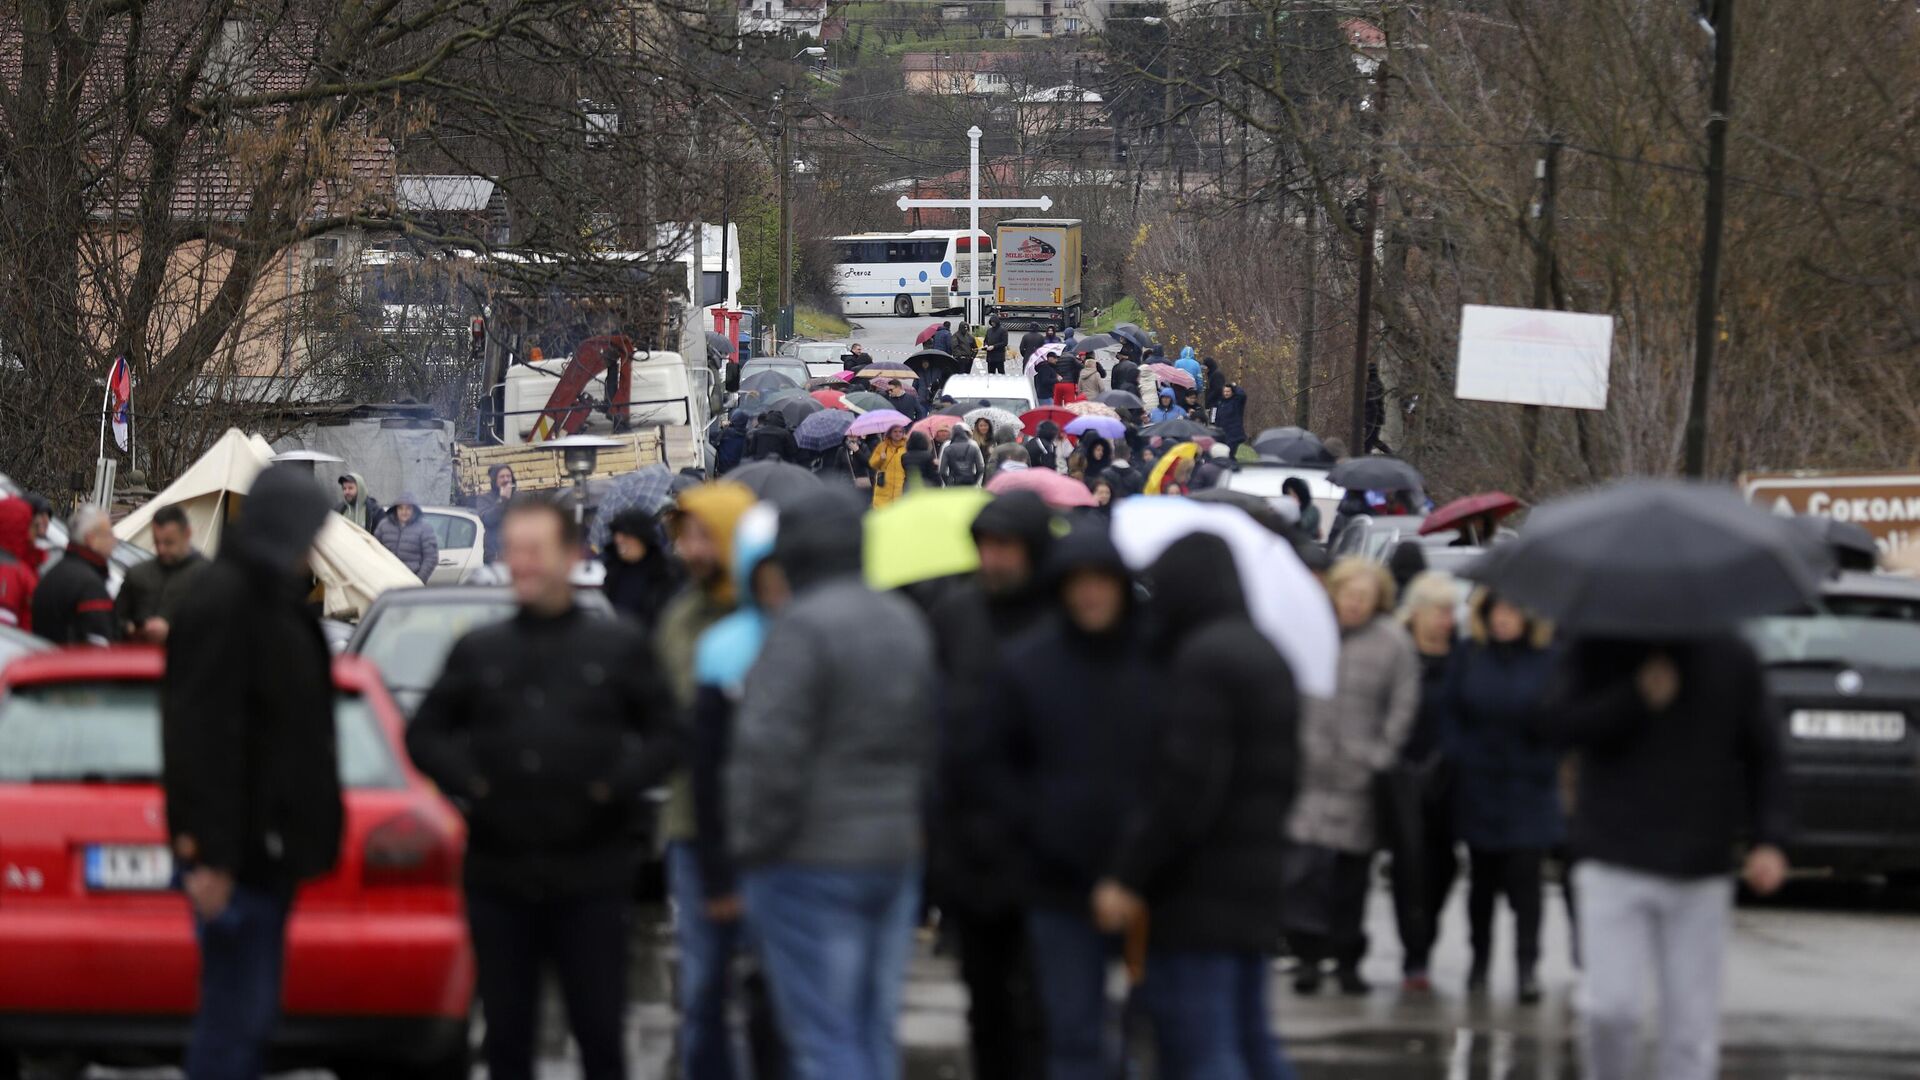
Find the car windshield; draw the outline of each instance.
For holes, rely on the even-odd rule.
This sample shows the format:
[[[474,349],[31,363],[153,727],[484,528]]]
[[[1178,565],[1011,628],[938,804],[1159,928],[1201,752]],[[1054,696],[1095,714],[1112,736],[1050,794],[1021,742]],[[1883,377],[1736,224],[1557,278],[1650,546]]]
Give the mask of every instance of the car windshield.
[[[475,628],[507,619],[515,610],[512,598],[504,592],[497,598],[392,605],[382,610],[366,632],[358,651],[378,667],[390,689],[426,691],[437,680],[449,652],[460,638]]]
[[[968,407],[969,411],[985,407],[997,408],[1019,416],[1032,409],[1032,404],[1025,399],[992,397],[982,398],[971,395],[961,396],[955,395],[960,402]],[[979,404],[983,400],[987,402],[986,407]]]
[[[1755,619],[1747,626],[1747,636],[1766,665],[1801,664],[1901,669],[1920,668],[1920,625],[1889,619],[1852,616],[1818,615],[1797,615]]]
[[[156,683],[116,681],[39,684],[14,688],[0,707],[0,783],[69,782],[120,783],[157,783],[161,775],[160,690]],[[340,695],[335,710],[340,779],[349,788],[399,788],[405,779],[369,704],[358,695]]]

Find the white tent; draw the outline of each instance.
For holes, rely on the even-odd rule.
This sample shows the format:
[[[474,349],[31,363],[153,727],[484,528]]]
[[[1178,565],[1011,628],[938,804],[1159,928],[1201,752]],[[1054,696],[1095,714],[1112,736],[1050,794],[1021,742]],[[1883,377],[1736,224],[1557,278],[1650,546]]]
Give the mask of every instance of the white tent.
[[[191,522],[195,547],[209,556],[217,554],[225,526],[237,512],[255,477],[271,463],[274,452],[264,439],[230,428],[201,458],[157,496],[114,526],[117,538],[151,548],[151,524],[154,513],[166,505],[181,505]],[[375,598],[388,589],[421,585],[420,580],[366,531],[336,515],[330,515],[315,544],[314,571],[323,588],[325,614],[330,618],[355,619],[365,614]]]

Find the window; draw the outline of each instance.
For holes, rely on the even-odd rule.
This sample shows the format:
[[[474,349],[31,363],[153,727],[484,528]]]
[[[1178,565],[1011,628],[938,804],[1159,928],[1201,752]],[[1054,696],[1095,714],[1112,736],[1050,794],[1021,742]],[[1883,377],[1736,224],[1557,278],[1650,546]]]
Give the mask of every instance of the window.
[[[723,291],[723,271],[703,271],[700,277],[701,298],[699,303],[701,307],[709,307],[721,304],[725,299]]]
[[[1079,18],[1068,17],[1065,21],[1065,32],[1070,34],[1079,32]]]
[[[34,684],[14,689],[0,713],[0,783],[68,781],[106,783],[158,783],[161,767],[159,687],[155,683],[125,682]],[[336,699],[335,717],[340,779],[349,788],[399,788],[405,784],[385,736],[369,706],[360,697],[343,695]]]
[[[341,243],[338,238],[321,237],[313,239],[310,243],[310,259],[312,266],[330,268],[335,267]]]
[[[586,142],[589,147],[601,147],[611,145],[620,130],[618,108],[611,104],[582,99],[578,104],[582,113]]]
[[[475,546],[477,532],[475,522],[463,516],[429,513],[424,516],[436,537],[437,543],[441,551],[469,549]]]

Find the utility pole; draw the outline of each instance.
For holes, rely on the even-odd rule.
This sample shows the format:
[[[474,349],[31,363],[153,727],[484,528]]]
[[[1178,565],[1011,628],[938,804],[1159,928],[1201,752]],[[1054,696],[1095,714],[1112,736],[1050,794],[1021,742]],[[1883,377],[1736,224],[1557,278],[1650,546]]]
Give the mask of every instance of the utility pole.
[[[1541,189],[1534,211],[1537,221],[1534,233],[1535,260],[1532,306],[1535,310],[1553,307],[1551,286],[1555,256],[1556,204],[1558,159],[1563,143],[1558,134],[1552,134],[1547,141],[1543,158],[1537,162],[1536,171]],[[1538,447],[1542,418],[1541,406],[1525,405],[1522,419],[1525,454],[1523,466],[1524,487],[1529,497],[1534,496],[1538,470]]]
[[[779,130],[779,202],[780,262],[776,322],[776,339],[782,334],[792,337],[791,306],[792,224],[791,216],[792,162],[790,124],[783,100],[777,105]]]
[[[1692,478],[1704,477],[1706,467],[1707,433],[1713,363],[1718,335],[1717,303],[1726,193],[1726,147],[1733,52],[1732,28],[1734,0],[1712,0],[1713,70],[1708,131],[1709,153],[1704,231],[1696,319],[1696,337],[1692,385],[1685,431],[1685,473]]]
[[[1373,302],[1375,247],[1381,195],[1381,160],[1377,153],[1370,163],[1363,210],[1363,222],[1358,241],[1360,267],[1359,272],[1354,356],[1352,373],[1351,434],[1350,451],[1355,456],[1365,456],[1368,452],[1366,433],[1369,358],[1368,354]],[[1387,84],[1386,61],[1384,55],[1374,71],[1375,94],[1372,101],[1377,139],[1385,134],[1381,120],[1386,108]]]
[[[1299,354],[1297,358],[1297,389],[1295,413],[1295,424],[1304,429],[1311,429],[1311,398],[1317,317],[1317,249],[1319,232],[1317,222],[1319,210],[1317,202],[1310,201],[1306,213],[1306,243],[1304,265],[1305,294],[1303,301]]]

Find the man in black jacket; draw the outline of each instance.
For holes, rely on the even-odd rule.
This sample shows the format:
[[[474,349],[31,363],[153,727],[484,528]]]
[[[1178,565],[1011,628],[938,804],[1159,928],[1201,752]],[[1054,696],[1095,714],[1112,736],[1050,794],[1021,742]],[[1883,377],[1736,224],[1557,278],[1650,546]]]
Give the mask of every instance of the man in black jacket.
[[[1044,1068],[1043,1033],[1038,1005],[1033,1001],[1025,913],[1008,858],[1009,840],[999,830],[1000,815],[979,783],[991,753],[989,704],[983,690],[994,673],[1004,645],[1036,628],[1052,607],[1039,575],[1053,544],[1054,515],[1041,498],[1030,492],[1012,492],[983,507],[971,527],[981,566],[974,578],[943,597],[930,612],[943,683],[942,734],[939,765],[931,801],[929,884],[945,922],[956,933],[962,977],[968,988],[973,1076],[1041,1080]]]
[[[1787,830],[1786,783],[1776,722],[1757,657],[1740,638],[1727,636],[1680,643],[1582,642],[1571,657],[1561,700],[1537,713],[1542,731],[1579,749],[1578,793],[1571,831],[1585,986],[1585,1077],[1602,1080],[1649,1076],[1664,1080],[1707,1080],[1718,1075],[1718,1027],[1726,940],[1734,889],[1729,860],[1743,834],[1752,841],[1742,877],[1762,896],[1779,889],[1789,869],[1780,848]],[[1652,1069],[1642,1067],[1640,1030],[1644,990],[1650,972],[1658,983],[1660,1031]]]
[[[999,316],[994,316],[990,320],[985,336],[987,374],[1004,374],[1009,335]]]
[[[643,791],[665,778],[675,759],[668,692],[656,673],[643,631],[629,623],[594,619],[575,604],[569,578],[580,555],[576,524],[556,503],[521,495],[505,513],[503,552],[520,609],[513,619],[468,633],[454,648],[408,731],[408,748],[419,767],[464,808],[470,835],[465,867],[468,914],[478,966],[478,989],[488,1022],[486,1050],[490,1075],[508,1080],[531,1077],[543,966],[556,968],[586,1078],[606,1080],[626,1076],[622,1039],[627,979],[628,894],[639,854],[629,828]]]
[[[1089,899],[1097,882],[1112,875],[1123,822],[1149,779],[1157,667],[1132,602],[1132,579],[1101,523],[1087,519],[1054,545],[1048,568],[1048,592],[1056,607],[1038,627],[1006,644],[989,685],[990,760],[983,766],[986,805],[1001,808],[1001,832],[1013,858],[1022,859],[1033,966],[1045,1018],[1049,1077],[1105,1076],[1118,1073],[1104,1034],[1110,1025],[1106,974],[1118,944],[1091,921]]]
[[[286,921],[297,886],[333,869],[344,817],[337,762],[330,652],[307,603],[309,551],[330,510],[313,478],[291,465],[277,465],[258,476],[217,560],[198,573],[194,590],[179,603],[169,634],[162,697],[163,784],[172,850],[200,932],[200,1005],[185,1063],[189,1077],[243,1078],[262,1075],[263,1051],[277,1018]]]
[[[758,424],[748,436],[746,441],[745,460],[770,460],[792,462],[798,457],[797,443],[784,415],[777,411],[769,410],[761,416]]]
[[[32,599],[32,626],[36,634],[57,645],[109,645],[120,638],[113,613],[115,604],[108,590],[108,558],[117,544],[110,518],[104,510],[90,504],[75,511],[69,522],[70,543],[59,562],[44,572]]]
[[[115,603],[116,627],[125,635],[152,644],[165,643],[173,612],[194,587],[198,572],[208,563],[191,545],[191,524],[184,510],[176,504],[163,507],[154,514],[151,525],[154,557],[128,570]]]
[[[1288,1075],[1270,1026],[1268,957],[1281,934],[1283,830],[1275,826],[1289,815],[1297,779],[1296,726],[1298,702],[1289,666],[1251,621],[1230,547],[1217,536],[1197,532],[1173,543],[1147,573],[1154,597],[1155,651],[1180,689],[1180,706],[1157,712],[1154,774],[1145,799],[1127,820],[1114,872],[1091,895],[1097,922],[1107,932],[1126,932],[1152,913],[1143,1001],[1155,1021],[1161,1069],[1167,1076],[1276,1078]]]
[[[1036,436],[1025,443],[1029,467],[1061,472],[1060,428],[1052,420],[1040,422],[1036,429]]]

